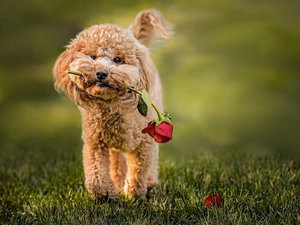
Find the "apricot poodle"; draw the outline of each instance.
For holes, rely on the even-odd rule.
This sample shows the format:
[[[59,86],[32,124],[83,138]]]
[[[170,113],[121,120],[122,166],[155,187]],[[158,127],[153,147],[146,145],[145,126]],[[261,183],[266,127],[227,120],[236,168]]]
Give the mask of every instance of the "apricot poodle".
[[[161,82],[157,71],[151,59],[148,47],[160,38],[169,38],[172,33],[172,27],[157,10],[147,10],[139,13],[127,30],[116,25],[108,24],[95,25],[82,31],[66,46],[66,50],[60,55],[56,62],[53,70],[56,90],[63,90],[66,94],[78,107],[82,116],[83,159],[85,178],[85,185],[92,196],[96,201],[119,200],[119,193],[123,193],[130,198],[136,199],[145,198],[148,189],[153,187],[158,181],[158,144],[148,135],[141,132],[156,115],[155,111],[149,108],[147,117],[141,116],[137,109],[138,96],[126,87],[133,87],[137,89],[145,88],[149,93],[154,103],[163,111]],[[82,75],[68,74],[68,70],[76,71]]]

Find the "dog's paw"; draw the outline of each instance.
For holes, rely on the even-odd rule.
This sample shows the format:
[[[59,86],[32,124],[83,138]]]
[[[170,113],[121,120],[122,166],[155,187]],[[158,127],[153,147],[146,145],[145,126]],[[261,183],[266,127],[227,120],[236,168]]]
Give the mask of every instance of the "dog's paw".
[[[150,176],[148,179],[147,184],[147,190],[149,191],[155,187],[158,183],[158,179],[159,178]]]
[[[143,188],[138,186],[131,186],[127,184],[125,184],[124,189],[124,194],[126,197],[127,198],[133,200],[146,200],[146,198],[147,188]]]
[[[96,194],[97,195],[92,195],[93,198],[95,202],[95,204],[111,203],[116,203],[120,200],[118,195],[113,195],[112,197],[112,195],[107,193],[106,195],[100,194],[102,195]]]
[[[107,185],[102,185],[96,184],[86,183],[86,187],[89,192],[94,200],[95,200],[95,203],[115,202],[118,202],[119,200],[119,196],[113,184]]]

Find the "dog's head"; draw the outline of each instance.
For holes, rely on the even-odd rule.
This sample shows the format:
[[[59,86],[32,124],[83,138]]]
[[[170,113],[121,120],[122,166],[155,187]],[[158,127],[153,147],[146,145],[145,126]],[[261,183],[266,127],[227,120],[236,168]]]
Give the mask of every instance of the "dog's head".
[[[59,56],[54,67],[55,88],[64,90],[71,100],[77,104],[83,106],[88,102],[95,100],[99,101],[122,100],[128,99],[128,91],[127,87],[142,88],[146,88],[148,92],[152,88],[157,73],[150,58],[148,47],[154,40],[157,35],[166,38],[171,35],[171,26],[162,16],[158,11],[152,10],[140,12],[128,29],[123,29],[115,25],[108,24],[96,25],[80,32],[67,46],[65,51]],[[79,72],[81,76],[72,74],[68,74],[68,70]]]

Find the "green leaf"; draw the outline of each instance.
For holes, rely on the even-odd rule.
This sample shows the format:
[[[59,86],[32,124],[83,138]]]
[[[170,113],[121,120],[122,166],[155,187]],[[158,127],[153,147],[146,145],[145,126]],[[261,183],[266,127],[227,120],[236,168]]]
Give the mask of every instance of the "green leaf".
[[[148,92],[144,89],[141,91],[141,98],[148,107],[151,106],[152,103],[151,98]]]
[[[140,96],[139,101],[137,106],[138,110],[142,116],[146,117],[147,115],[148,109],[148,105],[147,105],[142,97],[141,98]]]

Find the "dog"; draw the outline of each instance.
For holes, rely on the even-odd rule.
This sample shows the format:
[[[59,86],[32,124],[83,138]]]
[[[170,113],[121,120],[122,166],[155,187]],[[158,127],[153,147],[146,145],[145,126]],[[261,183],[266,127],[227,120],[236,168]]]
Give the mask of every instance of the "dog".
[[[63,91],[79,108],[82,118],[83,159],[85,179],[85,185],[92,197],[98,202],[110,200],[118,201],[121,193],[131,199],[144,199],[148,190],[158,183],[158,144],[148,135],[140,131],[147,126],[147,123],[156,117],[155,111],[149,108],[148,115],[144,117],[137,111],[138,98],[137,94],[127,88],[132,86],[136,89],[146,89],[156,106],[163,112],[161,80],[158,73],[151,59],[149,47],[162,38],[168,39],[172,36],[172,24],[167,21],[158,10],[146,10],[139,13],[129,27],[125,29],[113,24],[105,24],[95,25],[82,31],[66,46],[66,50],[58,57],[53,68],[54,84],[58,91]],[[77,71],[81,75],[69,74],[68,70]]]

